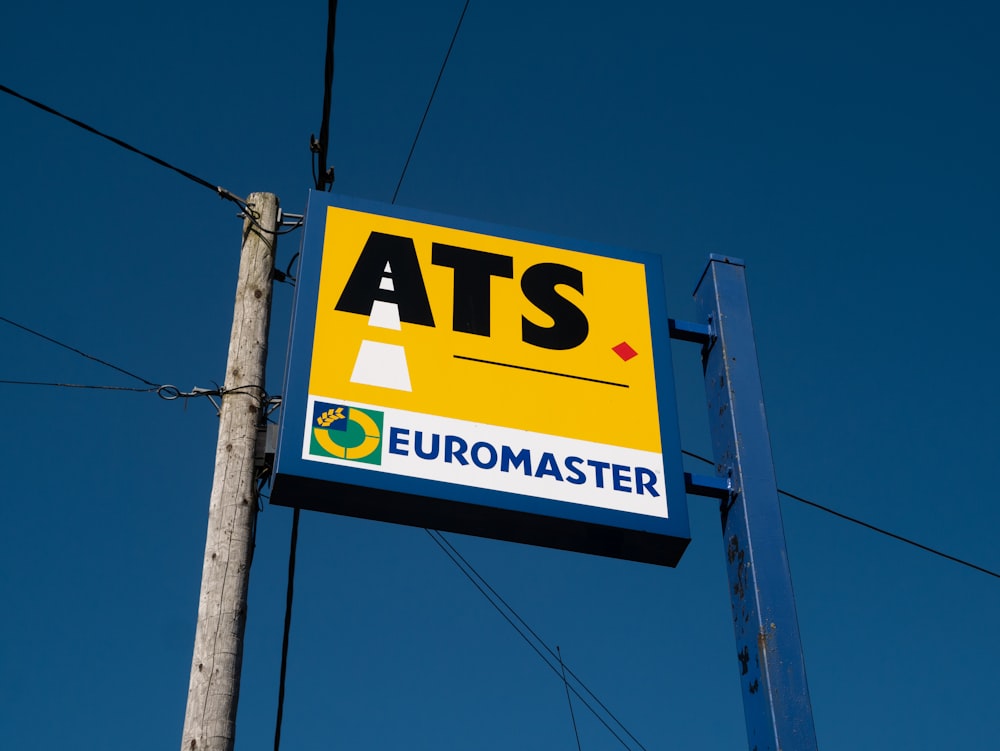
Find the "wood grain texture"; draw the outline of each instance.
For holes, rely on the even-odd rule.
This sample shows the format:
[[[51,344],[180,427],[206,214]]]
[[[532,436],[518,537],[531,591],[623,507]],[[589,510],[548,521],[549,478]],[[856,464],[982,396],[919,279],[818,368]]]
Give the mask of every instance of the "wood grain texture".
[[[264,381],[276,240],[278,201],[273,194],[255,193],[248,198],[248,211],[254,214],[244,220],[242,250],[224,390],[221,400],[219,435],[209,510],[207,534],[193,658],[181,748],[185,751],[232,751],[234,743],[247,606],[247,596],[257,502],[254,458],[257,429],[264,407]]]

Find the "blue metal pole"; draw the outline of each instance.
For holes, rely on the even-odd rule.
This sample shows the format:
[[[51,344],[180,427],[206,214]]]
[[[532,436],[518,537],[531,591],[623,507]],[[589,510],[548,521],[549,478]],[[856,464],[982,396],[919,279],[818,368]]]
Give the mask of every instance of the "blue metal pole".
[[[694,294],[700,319],[709,323],[710,335],[702,350],[712,440],[717,473],[729,482],[730,496],[721,502],[722,522],[748,741],[751,751],[815,751],[817,745],[792,588],[747,291],[744,262],[713,254]]]

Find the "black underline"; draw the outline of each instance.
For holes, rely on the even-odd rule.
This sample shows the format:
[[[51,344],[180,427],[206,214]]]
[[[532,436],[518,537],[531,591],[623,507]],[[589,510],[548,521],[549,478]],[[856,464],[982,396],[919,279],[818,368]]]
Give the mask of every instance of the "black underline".
[[[575,375],[539,369],[513,364],[492,361],[459,355],[455,354],[453,358],[469,361],[528,371],[537,373],[557,376],[612,386],[625,388],[629,388],[628,384],[619,383]]]

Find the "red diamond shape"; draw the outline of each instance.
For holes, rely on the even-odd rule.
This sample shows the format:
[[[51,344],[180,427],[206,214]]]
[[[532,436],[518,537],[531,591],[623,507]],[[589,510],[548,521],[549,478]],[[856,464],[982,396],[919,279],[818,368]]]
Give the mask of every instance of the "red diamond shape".
[[[612,349],[623,361],[627,361],[634,357],[638,354],[628,343],[623,341],[623,342],[613,347]]]

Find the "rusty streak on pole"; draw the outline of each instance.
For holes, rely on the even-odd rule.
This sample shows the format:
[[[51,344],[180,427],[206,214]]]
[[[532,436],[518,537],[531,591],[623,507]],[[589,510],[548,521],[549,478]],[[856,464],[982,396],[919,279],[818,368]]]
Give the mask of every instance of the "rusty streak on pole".
[[[233,323],[220,414],[220,421],[192,666],[181,747],[182,751],[233,751],[246,619],[250,563],[253,550],[253,531],[257,510],[255,442],[264,407],[264,381],[277,227],[278,201],[274,194],[256,193],[248,197]]]

